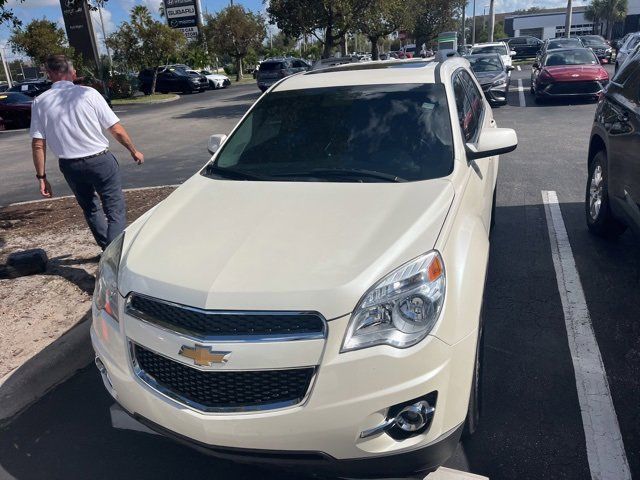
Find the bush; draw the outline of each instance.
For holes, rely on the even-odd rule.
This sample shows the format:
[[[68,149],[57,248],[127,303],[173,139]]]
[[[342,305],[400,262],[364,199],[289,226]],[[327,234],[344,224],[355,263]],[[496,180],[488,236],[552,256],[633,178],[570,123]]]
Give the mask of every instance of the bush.
[[[227,64],[223,67],[225,74],[229,76],[236,75],[236,73],[237,73],[235,64],[229,63],[231,64]]]
[[[139,85],[138,78],[132,75],[126,74],[115,74],[109,81],[109,87],[112,98],[128,98],[133,97],[136,91],[138,91]]]

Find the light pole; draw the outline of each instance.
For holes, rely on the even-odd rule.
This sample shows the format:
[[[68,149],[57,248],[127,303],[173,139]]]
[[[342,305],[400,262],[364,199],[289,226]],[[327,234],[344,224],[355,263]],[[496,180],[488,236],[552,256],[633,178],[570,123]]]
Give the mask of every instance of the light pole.
[[[473,0],[473,12],[472,31],[472,42],[471,40],[472,45],[475,44],[476,24],[476,0]]]
[[[572,19],[572,0],[568,0],[567,3],[566,13],[565,26],[565,36],[566,38],[570,38],[570,34]]]
[[[6,60],[6,58],[4,50],[4,45],[0,45],[0,60],[1,60],[8,86],[10,88],[13,86],[11,77],[9,69]]]
[[[466,0],[463,2],[462,17],[462,40],[463,48],[466,43],[466,12],[467,2]]]
[[[109,72],[110,76],[113,76],[113,69],[112,58],[110,50],[107,44],[106,33],[104,22],[103,18],[102,9],[104,2],[104,0],[100,0],[97,4],[98,8],[100,22],[101,24],[101,28],[103,36],[103,40],[107,54],[109,62]]]
[[[489,13],[489,25],[488,42],[493,42],[494,40],[495,17],[495,7],[494,9],[495,0],[490,0]]]

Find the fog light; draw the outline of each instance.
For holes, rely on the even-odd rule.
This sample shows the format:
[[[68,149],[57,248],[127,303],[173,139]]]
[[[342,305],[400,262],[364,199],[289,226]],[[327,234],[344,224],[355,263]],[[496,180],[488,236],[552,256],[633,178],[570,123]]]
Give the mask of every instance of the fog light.
[[[405,407],[399,412],[395,418],[395,425],[400,429],[406,432],[414,432],[419,430],[426,426],[435,410],[426,400],[422,400],[411,405]]]
[[[429,427],[435,412],[435,407],[437,396],[437,392],[433,392],[424,397],[399,404],[389,408],[385,421],[375,427],[365,430],[360,433],[360,438],[367,438],[378,435],[382,433],[386,433],[395,440],[402,440],[425,432]]]

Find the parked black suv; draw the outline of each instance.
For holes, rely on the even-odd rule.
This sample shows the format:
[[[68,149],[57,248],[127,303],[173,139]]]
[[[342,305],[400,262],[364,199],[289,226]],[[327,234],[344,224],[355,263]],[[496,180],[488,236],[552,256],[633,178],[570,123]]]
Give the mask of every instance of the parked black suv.
[[[636,52],[632,58],[628,59],[610,83],[598,104],[590,140],[588,160],[588,176],[585,205],[587,226],[591,232],[600,236],[613,237],[620,235],[628,226],[640,237],[640,52]]]
[[[201,91],[201,86],[199,78],[191,76],[182,69],[170,67],[157,67],[158,72],[156,83],[156,91],[160,93],[178,92],[185,93],[192,93]],[[153,69],[145,69],[139,72],[138,78],[140,83],[140,90],[147,95],[151,94],[151,90],[153,79]]]
[[[302,59],[286,57],[284,58],[273,58],[263,61],[260,65],[256,75],[258,88],[263,92],[267,90],[272,85],[281,79],[287,76],[302,71],[307,71],[312,67]]]
[[[508,39],[507,43],[510,49],[516,52],[515,58],[532,58],[536,56],[541,47],[543,42],[538,38],[530,36],[519,36]]]

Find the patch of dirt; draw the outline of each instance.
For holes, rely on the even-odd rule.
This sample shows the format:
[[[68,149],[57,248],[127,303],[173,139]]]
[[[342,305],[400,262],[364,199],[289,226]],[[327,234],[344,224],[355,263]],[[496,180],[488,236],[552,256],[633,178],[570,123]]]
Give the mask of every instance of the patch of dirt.
[[[73,198],[68,198],[0,208],[0,265],[4,265],[10,253],[27,249],[40,248],[45,250],[49,259],[46,271],[42,274],[26,276],[12,279],[0,279],[0,379],[54,341],[73,326],[89,316],[95,276],[100,252],[86,224],[81,210]],[[150,208],[164,199],[172,192],[174,188],[158,188],[126,192],[128,221],[132,222]]]

